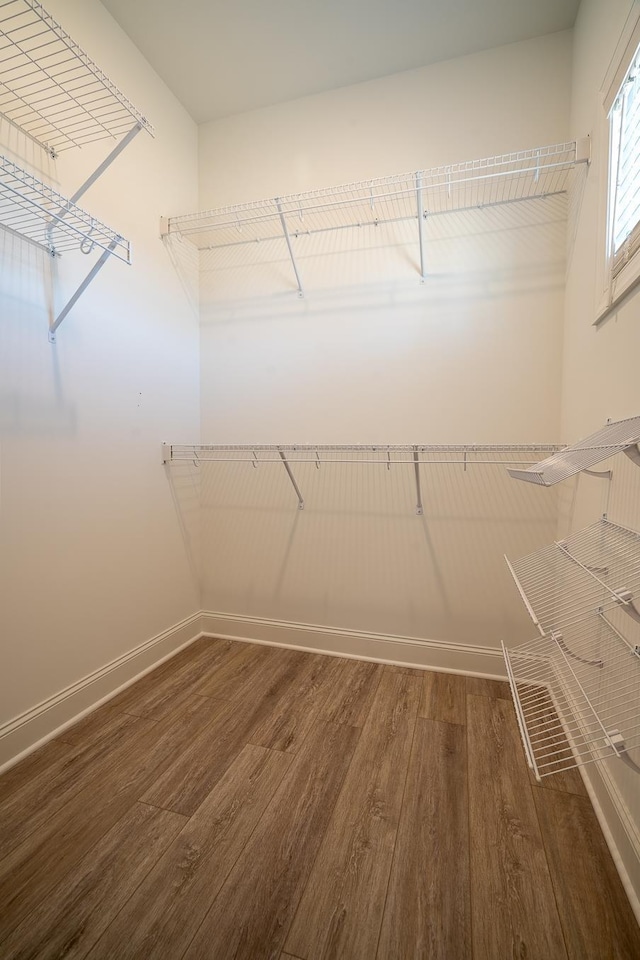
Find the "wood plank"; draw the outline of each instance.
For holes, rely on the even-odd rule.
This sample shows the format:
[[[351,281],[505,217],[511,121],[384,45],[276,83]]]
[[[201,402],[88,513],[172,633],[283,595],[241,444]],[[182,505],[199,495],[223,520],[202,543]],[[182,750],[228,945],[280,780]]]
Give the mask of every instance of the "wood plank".
[[[419,719],[416,728],[377,955],[378,960],[394,960],[398,958],[427,957],[431,960],[464,960],[471,957],[471,930],[466,735],[463,726],[453,723]]]
[[[467,697],[467,709],[473,949],[474,960],[494,960],[499,957],[539,957],[548,960],[566,960],[567,956],[554,895],[512,704],[505,700],[472,695]]]
[[[249,744],[245,747],[211,793],[109,927],[90,956],[96,960],[111,956],[123,960],[163,960],[180,957],[192,939],[290,765],[290,757]],[[251,909],[248,901],[243,909]]]
[[[269,646],[246,643],[242,643],[231,658],[211,675],[205,678],[194,688],[194,692],[213,698],[231,700],[240,692],[250,676],[258,674],[262,667],[270,658],[274,659],[283,651]]]
[[[37,778],[60,762],[61,758],[73,754],[70,745],[54,738],[4,771],[0,776],[0,804],[4,803],[17,791],[22,789],[33,779]]]
[[[570,960],[621,960],[640,957],[640,931],[593,810],[587,798],[535,788],[533,792],[552,877],[567,949]]]
[[[154,719],[162,719],[175,709],[179,702],[184,702],[198,690],[194,683],[203,682],[232,660],[241,650],[241,644],[230,641],[203,637],[147,675],[110,701],[112,707],[134,715]]]
[[[320,718],[335,723],[343,723],[351,726],[362,727],[366,721],[384,669],[381,664],[355,660],[344,660],[342,670],[329,692],[321,711]]]
[[[2,960],[22,960],[26,957],[36,957],[40,960],[77,959],[83,957],[126,903],[149,871],[186,823],[186,819],[179,815],[141,804],[134,804],[78,865],[69,879],[45,898],[2,945]]]
[[[23,786],[0,805],[0,858],[7,856],[32,834],[47,823],[53,814],[60,809],[82,788],[88,775],[94,774],[109,757],[113,750],[125,743],[133,743],[137,737],[140,727],[149,728],[146,722],[121,714],[113,714],[107,723],[103,724],[102,737],[84,747],[73,747],[66,745],[67,751],[39,774],[26,780]]]
[[[510,687],[508,681],[501,681],[485,678],[466,676],[467,695],[481,696],[490,697],[495,699],[499,698],[511,701],[512,697]]]
[[[193,740],[186,750],[176,756],[164,772],[141,798],[145,801],[188,816],[194,813],[259,726],[266,720],[290,687],[296,683],[306,661],[279,655],[292,653],[281,649],[276,656],[266,660],[261,657],[260,682],[253,700],[227,702],[227,708],[221,712],[215,723]]]
[[[351,960],[370,960],[375,954],[380,929],[416,719],[420,702],[421,683],[418,678],[385,670],[348,774],[290,932],[284,944],[285,950],[309,960],[332,957],[347,957]]]
[[[357,742],[359,730],[348,726],[319,722],[306,739],[259,824],[242,852],[185,955],[183,960],[208,960],[213,956],[218,960],[261,960],[278,956],[305,883],[323,837]]]
[[[209,723],[226,704],[204,698],[195,698],[191,707],[184,715],[181,723],[151,723],[137,718],[134,722],[146,728],[133,740],[124,740],[103,757],[99,764],[87,772],[76,793],[36,831],[0,862],[0,929],[6,937],[50,891],[65,881],[67,874],[77,863],[125,813],[174,758],[186,749],[200,730]]]
[[[464,725],[466,721],[466,677],[445,673],[426,671],[423,678],[420,714],[422,718]]]
[[[331,687],[337,680],[342,670],[343,661],[336,658],[317,656],[311,658],[306,667],[300,671],[296,683],[284,694],[270,713],[251,735],[251,742],[269,748],[286,752],[296,752],[313,725],[325,701]]]

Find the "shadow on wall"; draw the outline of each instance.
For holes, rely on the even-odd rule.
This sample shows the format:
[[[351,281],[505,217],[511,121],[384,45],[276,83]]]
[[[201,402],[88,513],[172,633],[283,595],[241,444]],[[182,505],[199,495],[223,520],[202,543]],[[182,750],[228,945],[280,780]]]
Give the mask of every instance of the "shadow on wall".
[[[511,480],[502,465],[486,463],[487,459],[514,459],[514,455],[479,455],[465,464],[436,462],[461,455],[433,455],[420,467],[423,516],[416,512],[417,495],[413,463],[291,463],[304,500],[304,510],[299,510],[296,494],[281,463],[211,463],[171,465],[173,492],[187,530],[194,501],[194,471],[198,471],[202,521],[202,565],[203,607],[208,610],[376,632],[493,646],[503,639],[515,642],[531,637],[533,629],[505,566],[503,555],[521,556],[554,539],[557,520],[557,493]]]
[[[58,353],[47,340],[49,318],[53,310],[53,289],[51,261],[46,252],[0,227],[0,355],[2,367],[0,381],[0,435],[62,435],[76,433],[76,406],[65,399]]]

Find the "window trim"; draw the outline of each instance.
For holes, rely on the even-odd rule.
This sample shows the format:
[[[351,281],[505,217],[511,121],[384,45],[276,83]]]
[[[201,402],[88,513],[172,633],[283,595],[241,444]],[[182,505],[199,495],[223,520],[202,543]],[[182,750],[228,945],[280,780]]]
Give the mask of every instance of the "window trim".
[[[631,10],[608,69],[601,89],[603,108],[603,139],[608,147],[606,154],[607,159],[603,172],[601,222],[604,226],[602,241],[602,295],[594,324],[598,325],[623,302],[640,283],[640,246],[636,239],[640,229],[637,225],[625,244],[630,242],[636,249],[621,267],[613,252],[613,203],[614,191],[611,185],[613,158],[615,148],[612,133],[611,111],[640,47],[640,5],[636,2]]]

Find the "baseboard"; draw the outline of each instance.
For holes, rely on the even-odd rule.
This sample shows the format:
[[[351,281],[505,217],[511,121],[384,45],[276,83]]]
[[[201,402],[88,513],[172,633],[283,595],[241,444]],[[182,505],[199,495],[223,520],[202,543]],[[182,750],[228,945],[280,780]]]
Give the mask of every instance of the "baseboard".
[[[50,697],[0,726],[0,773],[45,742],[106,701],[188,645],[201,635],[201,619],[198,613],[185,619]]]
[[[616,867],[639,925],[640,925],[640,825],[635,823],[605,762],[588,764],[580,769],[591,801]],[[611,759],[612,763],[621,761]]]
[[[201,629],[203,634],[228,639],[279,646],[322,654],[380,662],[424,669],[504,680],[506,676],[502,655],[499,649],[448,642],[369,632],[216,612],[203,611],[201,615]]]

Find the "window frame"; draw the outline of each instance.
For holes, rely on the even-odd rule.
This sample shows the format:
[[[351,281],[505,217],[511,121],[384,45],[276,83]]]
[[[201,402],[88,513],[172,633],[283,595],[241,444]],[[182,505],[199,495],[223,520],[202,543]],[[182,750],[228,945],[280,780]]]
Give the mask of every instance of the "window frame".
[[[636,59],[640,54],[640,9],[634,4],[609,67],[601,90],[603,107],[603,141],[607,144],[606,161],[603,165],[602,203],[602,215],[600,221],[604,226],[602,245],[603,255],[601,260],[602,294],[595,321],[595,326],[607,317],[640,282],[640,224],[636,225],[630,235],[619,248],[623,250],[629,239],[635,248],[632,254],[621,264],[613,249],[613,224],[614,218],[616,163],[617,146],[614,136],[612,113],[617,99]]]

